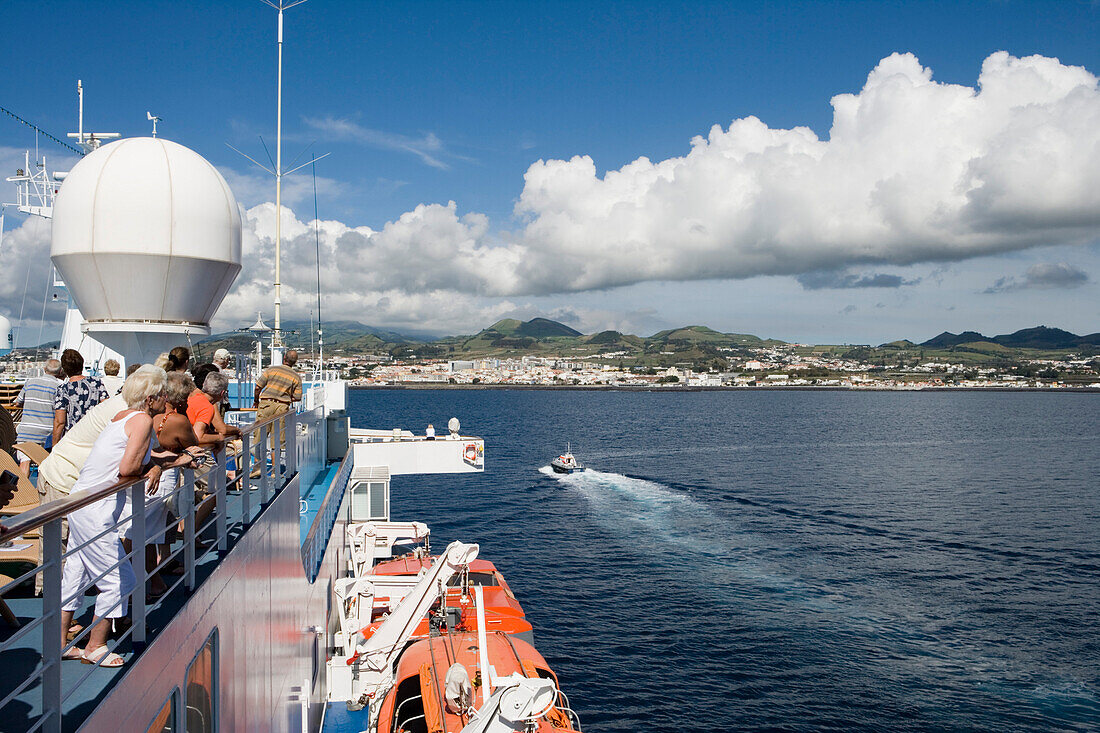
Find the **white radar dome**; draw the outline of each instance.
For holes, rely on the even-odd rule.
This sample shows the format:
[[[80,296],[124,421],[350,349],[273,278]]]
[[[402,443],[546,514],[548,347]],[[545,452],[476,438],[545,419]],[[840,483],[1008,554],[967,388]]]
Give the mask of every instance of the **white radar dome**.
[[[241,269],[241,220],[237,202],[225,180],[210,163],[189,148],[161,138],[129,138],[102,146],[82,159],[67,176],[54,203],[51,255],[86,322],[127,322],[208,324]]]

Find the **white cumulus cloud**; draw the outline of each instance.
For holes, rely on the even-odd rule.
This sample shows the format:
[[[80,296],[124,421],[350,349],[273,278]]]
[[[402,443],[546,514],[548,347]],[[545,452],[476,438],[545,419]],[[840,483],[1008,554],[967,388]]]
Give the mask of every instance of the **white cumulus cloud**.
[[[527,254],[521,261],[521,292],[579,291],[647,281],[789,275],[856,264],[947,261],[1041,245],[1086,242],[1100,234],[1100,94],[1094,74],[1039,55],[1020,59],[999,51],[985,60],[976,88],[937,82],[912,54],[895,54],[879,62],[858,94],[837,94],[829,139],[821,140],[809,128],[772,129],[753,116],[693,139],[688,155],[656,162],[643,158],[600,176],[591,157],[540,161],[530,167],[515,212],[528,221],[519,239]]]
[[[895,54],[878,62],[860,92],[833,97],[834,120],[826,140],[807,128],[774,129],[752,116],[694,138],[686,155],[655,162],[645,158],[601,174],[591,156],[539,161],[529,167],[515,210],[521,226],[506,233],[479,213],[461,213],[455,203],[422,204],[377,229],[322,223],[322,241],[330,266],[322,275],[324,291],[361,305],[366,313],[441,327],[486,309],[501,313],[489,300],[597,290],[646,282],[749,278],[762,275],[800,275],[813,286],[819,274],[871,266],[947,262],[1033,247],[1094,241],[1100,234],[1100,89],[1092,72],[1038,56],[1019,58],[1000,51],[985,59],[976,86],[940,83],[912,54]],[[262,205],[249,210],[249,225],[259,234],[241,282],[230,299],[270,292],[270,256],[258,242],[270,240],[271,209]],[[313,262],[313,236],[304,223],[285,226],[289,262]],[[284,300],[307,302],[316,284],[295,268],[284,276]],[[902,286],[881,275],[828,286]],[[520,313],[529,305],[508,301]]]

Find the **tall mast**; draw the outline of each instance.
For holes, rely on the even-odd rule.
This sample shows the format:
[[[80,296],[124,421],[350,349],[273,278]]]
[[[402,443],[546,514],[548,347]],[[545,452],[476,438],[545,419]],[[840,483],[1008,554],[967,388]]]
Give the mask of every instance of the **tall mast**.
[[[280,5],[278,16],[278,33],[277,44],[278,48],[277,97],[276,171],[276,234],[275,257],[274,290],[274,344],[281,346],[282,342],[280,330],[281,326],[281,181],[282,177],[281,154],[282,81],[283,27],[283,9]]]
[[[276,180],[276,228],[274,286],[274,329],[272,335],[272,343],[274,347],[282,347],[281,328],[281,180],[284,174],[281,163],[282,80],[283,32],[283,17],[284,11],[302,3],[307,0],[297,0],[290,2],[279,0],[278,4],[267,0],[262,1],[278,10],[277,40],[277,111],[276,150],[275,174]]]

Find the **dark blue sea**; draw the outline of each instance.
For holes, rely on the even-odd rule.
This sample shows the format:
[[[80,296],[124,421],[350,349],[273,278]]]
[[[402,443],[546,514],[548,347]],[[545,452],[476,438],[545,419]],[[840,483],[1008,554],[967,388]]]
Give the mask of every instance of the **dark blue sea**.
[[[586,731],[1100,731],[1100,394],[825,392],[762,391],[678,393],[410,390],[352,392],[349,407],[353,425],[415,430],[458,416],[465,432],[486,438],[486,472],[475,476],[397,477],[393,483],[392,516],[429,522],[436,548],[454,539],[481,543],[481,555],[501,568],[534,625],[537,646],[555,669]],[[567,443],[591,472],[555,478],[545,466]]]

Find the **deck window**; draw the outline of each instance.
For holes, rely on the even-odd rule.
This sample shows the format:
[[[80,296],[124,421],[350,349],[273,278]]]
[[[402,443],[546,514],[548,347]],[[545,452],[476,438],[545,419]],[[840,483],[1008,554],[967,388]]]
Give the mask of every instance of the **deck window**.
[[[217,729],[216,722],[217,704],[217,630],[210,635],[188,668],[186,687],[186,733],[214,733]]]
[[[350,508],[352,521],[389,521],[389,486],[387,481],[358,481],[351,486],[352,499]]]
[[[148,728],[146,733],[174,733],[178,730],[177,723],[177,712],[179,693],[179,689],[177,686],[173,691]]]

